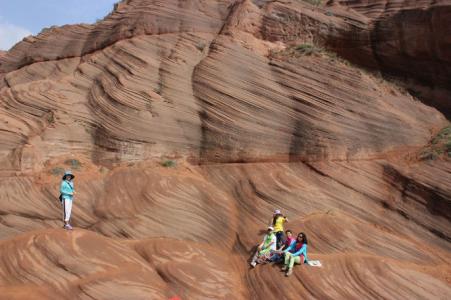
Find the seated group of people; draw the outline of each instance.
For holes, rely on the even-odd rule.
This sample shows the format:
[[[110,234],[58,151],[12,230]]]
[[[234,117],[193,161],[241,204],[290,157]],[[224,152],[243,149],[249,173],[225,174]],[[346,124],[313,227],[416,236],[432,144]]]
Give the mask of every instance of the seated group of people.
[[[250,263],[253,268],[258,264],[256,263],[278,262],[283,262],[282,270],[286,272],[285,276],[291,276],[294,264],[307,263],[307,238],[304,232],[299,233],[295,239],[291,230],[286,230],[285,233],[286,237],[284,238],[283,224],[289,220],[277,209],[274,213],[271,224],[267,229],[267,232],[261,244],[258,245],[257,250]]]

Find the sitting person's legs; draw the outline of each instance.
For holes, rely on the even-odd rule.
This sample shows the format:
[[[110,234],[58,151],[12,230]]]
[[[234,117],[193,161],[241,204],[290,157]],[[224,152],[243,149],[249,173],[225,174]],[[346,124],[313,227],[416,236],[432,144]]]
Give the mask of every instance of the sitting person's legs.
[[[300,264],[304,262],[304,256],[302,255],[294,257],[292,255],[290,258],[288,268],[286,275],[287,276],[291,275],[292,274],[292,270],[295,263],[298,264]]]
[[[288,252],[283,256],[285,256],[284,259],[284,265],[282,269],[284,271],[288,269],[288,266],[292,255],[290,255],[292,254]]]
[[[259,253],[259,250],[257,249],[251,261],[251,265],[253,265],[257,261]]]
[[[298,256],[291,256],[289,262],[288,268],[290,271],[293,267],[294,263],[299,264],[300,264],[300,257]]]

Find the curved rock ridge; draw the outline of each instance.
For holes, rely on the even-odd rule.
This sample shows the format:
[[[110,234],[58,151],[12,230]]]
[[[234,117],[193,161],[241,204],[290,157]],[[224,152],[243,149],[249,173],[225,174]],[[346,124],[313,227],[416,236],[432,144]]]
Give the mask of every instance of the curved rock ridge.
[[[356,63],[367,66],[375,67],[405,80],[408,78],[416,80],[408,84],[412,92],[428,104],[434,106],[450,118],[451,114],[451,106],[447,100],[450,94],[451,84],[450,78],[451,72],[451,27],[447,24],[451,14],[451,0],[434,1],[383,0],[385,1],[335,1],[338,3],[369,18],[369,24],[365,30],[358,32],[354,30],[349,32],[348,45],[334,47],[340,54]],[[353,51],[349,49],[354,47],[359,51]]]
[[[176,296],[186,299],[447,299],[451,297],[451,171],[447,135],[440,142],[442,151],[435,160],[421,159],[424,149],[434,144],[434,136],[450,127],[446,109],[450,77],[448,13],[451,5],[450,1],[325,1],[316,7],[307,1],[215,0],[126,0],[119,2],[108,16],[96,23],[49,28],[25,40],[0,57],[0,299],[110,299],[167,299]],[[310,259],[321,260],[323,267],[296,266],[291,277],[286,278],[277,265],[248,266],[251,257],[262,238],[274,209],[281,209],[289,219],[284,228],[308,234]],[[73,232],[61,229],[61,207],[56,197],[63,170],[72,169],[76,175],[76,195],[72,216]],[[361,65],[406,78],[404,82],[386,81],[383,75],[361,69]],[[440,111],[417,100],[428,93],[437,95],[435,105]],[[413,92],[408,82],[415,82],[424,94]]]
[[[10,51],[0,64],[3,80],[2,96],[6,130],[0,158],[12,169],[35,170],[34,161],[58,156],[61,151],[47,147],[56,139],[63,140],[68,125],[78,133],[71,137],[72,148],[91,156],[94,161],[105,164],[153,157],[155,153],[190,156],[193,161],[209,162],[214,161],[228,162],[282,160],[357,159],[376,156],[403,146],[419,146],[426,143],[431,131],[447,124],[440,115],[412,101],[410,96],[379,85],[378,79],[367,76],[356,69],[329,58],[267,56],[269,49],[280,49],[279,45],[262,40],[321,42],[321,37],[329,31],[333,36],[351,26],[338,17],[320,14],[302,1],[290,3],[241,1],[228,6],[222,2],[204,2],[191,1],[178,5],[178,1],[156,2],[129,1],[118,4],[114,12],[97,24],[78,27],[94,26],[89,38],[64,35],[68,40],[57,38],[63,49],[79,52],[67,54],[53,42],[59,35],[51,31],[66,31],[69,27],[50,29],[40,34],[35,50],[48,61],[27,65],[16,58],[30,50],[23,50],[30,44],[26,40]],[[151,28],[125,37],[113,35],[110,30],[124,31],[133,19],[136,27]],[[175,26],[165,10],[171,11],[181,22],[175,28],[156,29],[147,24]],[[97,50],[82,51],[69,43],[97,46]],[[294,25],[291,18],[303,20],[301,25]],[[331,17],[337,19],[336,24],[327,21]],[[34,148],[48,148],[41,153]],[[393,126],[400,129],[393,135]],[[74,110],[61,113],[69,107]],[[8,120],[11,113],[15,120]]]
[[[427,143],[431,131],[444,126],[447,122],[441,115],[415,101],[409,96],[388,85],[380,85],[377,79],[327,57],[293,57],[283,54],[268,58],[242,46],[239,42],[226,36],[182,34],[181,36],[165,35],[164,41],[159,37],[145,36],[123,41],[87,57],[37,63],[7,74],[4,78],[8,85],[0,91],[3,99],[2,111],[5,116],[1,157],[10,169],[35,170],[42,168],[39,162],[57,157],[66,151],[68,146],[72,151],[89,156],[95,162],[106,164],[152,158],[160,154],[191,157],[194,161],[214,162],[318,160],[323,159],[357,159],[382,156],[385,151],[392,151],[408,146],[420,146]],[[62,148],[51,146],[58,141]],[[248,70],[246,64],[251,64],[254,69]]]
[[[361,49],[367,48],[371,53],[360,62],[368,64],[371,60],[381,69],[419,79],[430,84],[440,84],[450,88],[449,75],[451,71],[450,66],[451,59],[450,52],[451,42],[450,37],[451,29],[445,25],[451,14],[451,0],[434,1],[384,0],[378,1],[348,1],[333,1],[332,8],[343,6],[367,17],[367,28],[359,33],[355,31],[349,32]],[[343,53],[351,56],[355,53],[343,51]]]
[[[17,297],[16,286],[28,282],[20,293],[31,293],[48,297],[43,299],[55,299],[59,298],[86,299],[98,298],[109,299],[113,297],[117,299],[159,299],[168,298],[177,292],[171,285],[178,287],[184,284],[189,287],[193,285],[192,276],[196,276],[198,291],[192,290],[182,294],[187,297],[206,297],[210,295],[218,295],[222,297],[238,297],[240,291],[234,288],[235,284],[231,270],[227,273],[227,260],[216,251],[210,250],[208,245],[188,244],[170,240],[147,240],[134,244],[121,243],[95,234],[89,231],[79,230],[69,233],[58,230],[46,230],[44,231],[35,231],[19,236],[12,241],[0,243],[3,262],[0,281],[9,285],[0,288],[3,296]],[[164,280],[158,275],[160,272],[168,275]],[[209,267],[220,266],[222,270],[215,270]],[[198,277],[199,273],[204,275],[204,282]],[[186,257],[185,252],[190,252],[191,258]],[[167,253],[168,249],[172,250],[169,258]],[[166,248],[170,244],[175,246],[176,252],[173,247]],[[51,283],[51,288],[45,285]],[[111,257],[110,252],[115,254]]]
[[[227,6],[234,0],[214,1],[205,1],[191,0],[187,1],[173,0],[166,1],[124,0],[117,3],[113,12],[95,24],[89,24],[69,25],[44,29],[39,35],[27,38],[8,52],[6,58],[0,62],[0,73],[8,72],[36,62],[83,56],[111,45],[121,40],[141,35],[161,35],[174,33],[195,32],[215,33],[219,31],[227,14]]]
[[[9,72],[35,62],[82,56],[113,44],[118,41],[141,35],[157,35],[174,33],[199,32],[216,34],[221,31],[228,34],[237,29],[251,33],[258,37],[274,41],[313,41],[331,46],[342,55],[356,62],[367,65],[375,65],[379,68],[427,81],[432,84],[438,83],[450,89],[450,31],[449,26],[444,26],[451,12],[451,0],[432,1],[388,0],[370,1],[329,1],[326,7],[313,8],[305,1],[236,1],[232,0],[212,1],[191,0],[187,1],[172,0],[164,2],[154,1],[133,0],[121,2],[115,5],[115,10],[102,20],[93,25],[82,24],[48,28],[35,37],[26,38],[23,42],[17,44],[0,62],[0,73]]]
[[[74,210],[73,224],[77,227],[72,233],[57,229],[59,212],[56,197],[49,197],[58,184],[58,178],[34,177],[2,179],[1,199],[11,199],[2,206],[0,251],[2,255],[0,279],[2,295],[15,295],[21,299],[17,286],[44,295],[69,295],[73,298],[107,299],[114,293],[119,298],[142,299],[146,297],[164,298],[174,294],[186,298],[272,298],[278,295],[286,299],[335,297],[342,298],[382,297],[446,298],[450,291],[450,271],[449,216],[439,202],[426,203],[439,195],[449,202],[450,196],[445,187],[450,179],[450,163],[426,163],[400,166],[387,160],[353,162],[225,164],[198,166],[180,164],[173,169],[152,165],[118,168],[107,173],[79,172],[77,184],[80,191]],[[280,207],[289,217],[288,228],[305,231],[309,238],[309,257],[323,261],[323,268],[296,266],[293,277],[285,279],[276,266],[260,266],[252,270],[247,269],[246,264],[274,207]],[[394,185],[401,180],[394,180],[386,170],[396,169],[406,177],[414,173],[404,189]],[[431,182],[437,168],[444,170],[442,182]],[[284,283],[285,289],[276,289],[278,283]],[[28,192],[26,200],[22,193]]]

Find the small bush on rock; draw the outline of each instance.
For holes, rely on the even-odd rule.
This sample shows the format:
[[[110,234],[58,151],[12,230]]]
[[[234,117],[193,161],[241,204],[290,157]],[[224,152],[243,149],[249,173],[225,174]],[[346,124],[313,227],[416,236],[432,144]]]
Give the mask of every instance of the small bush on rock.
[[[303,0],[303,1],[315,6],[319,6],[320,5],[322,1],[320,0]]]
[[[60,167],[55,167],[51,169],[50,173],[55,176],[61,176],[63,175],[65,171],[64,168]]]
[[[70,166],[71,168],[76,170],[80,169],[81,165],[82,165],[81,162],[76,159],[69,159],[64,162],[64,164]]]
[[[451,157],[451,125],[447,125],[449,126],[443,128],[431,141],[430,145],[421,151],[420,155],[420,159],[425,160],[434,160],[443,155],[444,154],[449,157]]]
[[[168,168],[169,167],[175,167],[176,165],[176,161],[172,160],[166,160],[162,162],[161,165]]]

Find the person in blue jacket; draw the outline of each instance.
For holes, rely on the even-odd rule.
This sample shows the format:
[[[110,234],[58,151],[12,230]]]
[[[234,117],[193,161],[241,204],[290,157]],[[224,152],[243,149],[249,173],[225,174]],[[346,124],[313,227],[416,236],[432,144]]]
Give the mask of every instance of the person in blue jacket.
[[[302,232],[298,234],[295,242],[291,243],[290,246],[283,251],[285,255],[284,264],[282,271],[286,271],[286,276],[290,276],[292,274],[292,270],[295,263],[298,264],[305,263],[308,261],[307,254],[307,246],[308,242],[305,233]]]
[[[70,224],[70,219],[72,207],[73,198],[75,193],[73,180],[75,176],[73,175],[71,171],[66,171],[62,179],[60,186],[61,199],[63,207],[63,217],[64,225],[63,229],[72,230],[72,226]]]

